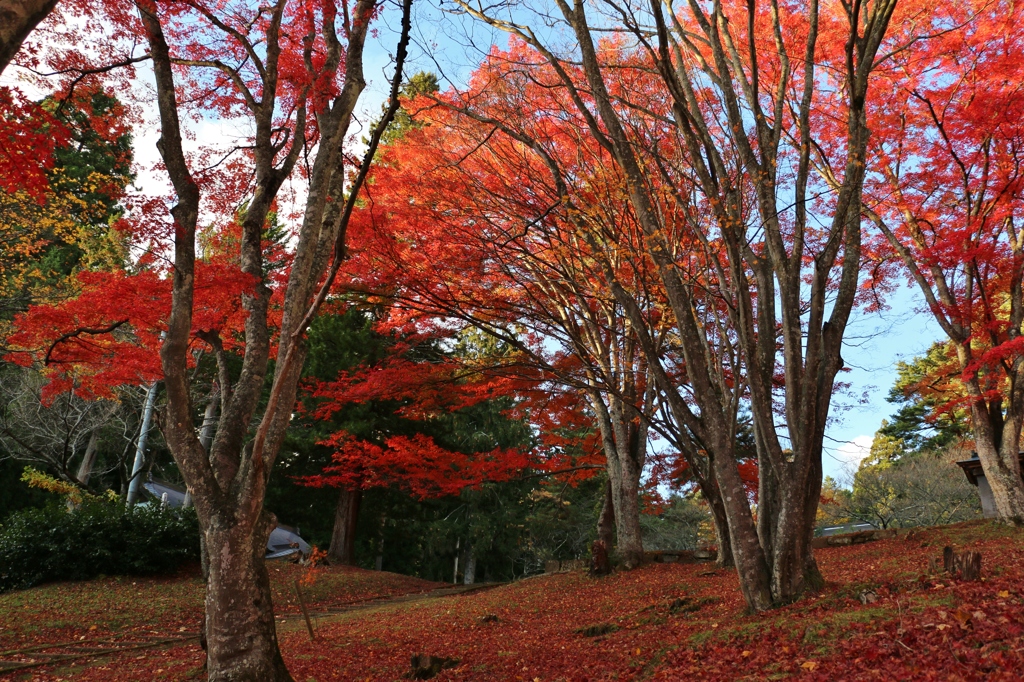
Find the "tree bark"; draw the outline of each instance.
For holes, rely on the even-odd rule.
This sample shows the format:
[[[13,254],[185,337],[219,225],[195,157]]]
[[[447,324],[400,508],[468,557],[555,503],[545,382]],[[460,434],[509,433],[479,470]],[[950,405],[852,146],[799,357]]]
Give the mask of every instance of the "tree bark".
[[[773,606],[769,571],[764,550],[759,541],[756,525],[752,517],[747,495],[734,460],[725,460],[717,454],[712,460],[714,475],[720,488],[721,500],[729,532],[731,551],[739,578],[740,588],[749,607],[755,611],[767,610]],[[728,447],[720,442],[714,450],[728,452]]]
[[[643,560],[642,530],[640,525],[639,494],[639,485],[641,470],[629,457],[618,462],[618,475],[610,478],[612,485],[612,498],[616,521],[616,555],[625,569],[639,568]]]
[[[76,478],[83,486],[87,485],[93,470],[98,449],[98,428],[91,431],[85,452],[77,473]]]
[[[595,411],[606,459],[606,468],[616,531],[616,557],[627,570],[641,566],[643,558],[642,532],[639,520],[639,484],[646,448],[647,435],[642,420],[632,421],[625,418],[622,402],[616,395],[604,395],[596,389],[591,391],[591,401]]]
[[[56,6],[58,0],[0,0],[0,72],[2,72],[11,61],[28,35]]]
[[[609,477],[604,489],[604,499],[598,521],[597,534],[597,539],[605,543],[605,547],[612,547],[614,542],[615,520],[615,513],[611,482]]]
[[[361,489],[352,490],[341,488],[338,501],[330,546],[327,555],[332,564],[355,565],[355,543],[358,518],[362,494]]]
[[[230,513],[219,512],[214,514],[203,530],[207,548],[214,548],[208,555],[210,571],[207,584],[205,633],[207,642],[209,681],[214,682],[255,682],[292,680],[279,651],[269,579],[264,560],[266,544],[276,523],[274,516],[266,512],[261,513],[254,527],[234,521]]]
[[[735,564],[733,557],[726,513],[721,497],[716,486],[712,494],[707,494],[707,489],[714,486],[701,487],[710,509],[717,545],[716,566],[723,568],[733,568]]]
[[[1019,457],[1019,429],[1015,431],[1012,423],[1003,425],[1002,438],[997,438],[997,430],[993,424],[992,414],[983,401],[976,398],[971,407],[972,426],[975,437],[975,446],[983,471],[991,489],[999,520],[1015,526],[1024,526],[1024,485],[1022,481]]]

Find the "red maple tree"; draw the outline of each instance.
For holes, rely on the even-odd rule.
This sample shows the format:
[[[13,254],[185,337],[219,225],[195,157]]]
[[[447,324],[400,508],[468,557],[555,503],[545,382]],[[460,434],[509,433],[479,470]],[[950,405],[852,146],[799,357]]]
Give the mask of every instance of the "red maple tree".
[[[889,103],[872,111],[873,143],[871,191],[872,204],[868,215],[880,232],[879,254],[902,264],[953,347],[966,395],[960,403],[970,411],[974,442],[1000,518],[1016,525],[1024,525],[1024,487],[1018,455],[1024,415],[1024,236],[1019,223],[1024,201],[1024,111],[1021,104],[1022,66],[1019,57],[1024,41],[1018,29],[1022,9],[1011,3],[961,3],[943,8],[933,21],[950,28],[895,55],[884,80]]]
[[[92,52],[55,40],[52,50],[28,49],[29,61],[55,64],[69,91],[84,78],[108,73],[127,88],[131,72],[113,70],[145,60],[152,63],[161,132],[158,148],[172,191],[171,197],[152,197],[147,212],[134,214],[136,235],[154,257],[140,275],[92,274],[84,277],[82,297],[65,305],[31,310],[21,321],[20,346],[36,353],[63,382],[75,382],[98,395],[112,383],[162,376],[166,394],[162,424],[166,441],[193,496],[207,553],[208,596],[204,631],[211,679],[291,680],[278,649],[271,596],[263,558],[267,538],[277,521],[262,507],[268,478],[290,420],[305,355],[304,334],[328,294],[345,252],[347,223],[383,131],[393,116],[410,27],[410,1],[403,2],[403,26],[390,105],[360,162],[351,163],[344,148],[363,87],[363,48],[381,4],[375,0],[344,2],[209,3],[193,0],[182,2],[109,3],[101,8],[67,3],[65,10],[85,14],[80,39],[93,30],[104,36]],[[195,430],[189,368],[199,347],[213,350],[219,365],[220,416],[214,439],[205,442]],[[264,239],[283,183],[298,174],[307,180],[305,211],[287,246],[290,257],[284,271],[274,266],[281,250]],[[210,117],[239,126],[243,140],[216,142],[194,154],[185,150],[188,124]],[[203,223],[231,234],[231,258],[196,259],[200,215]],[[277,354],[268,400],[262,401],[271,354]],[[232,372],[226,361],[229,351],[241,356],[241,372]],[[135,54],[139,44],[149,47],[144,55]],[[45,24],[34,37],[46,39]],[[299,158],[310,163],[299,174]],[[152,362],[159,346],[160,364]]]

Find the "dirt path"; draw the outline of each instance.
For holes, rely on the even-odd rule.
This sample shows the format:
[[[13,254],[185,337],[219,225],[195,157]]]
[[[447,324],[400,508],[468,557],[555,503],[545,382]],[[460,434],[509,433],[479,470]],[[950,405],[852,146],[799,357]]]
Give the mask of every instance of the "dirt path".
[[[506,583],[478,583],[470,585],[454,585],[450,587],[440,588],[425,592],[420,592],[390,597],[384,597],[367,600],[362,600],[329,608],[325,610],[309,612],[310,619],[318,623],[337,617],[359,612],[373,611],[400,604],[414,603],[446,597],[463,595],[495,588]],[[277,616],[278,627],[285,631],[292,631],[306,628],[305,620],[302,614],[289,613]]]

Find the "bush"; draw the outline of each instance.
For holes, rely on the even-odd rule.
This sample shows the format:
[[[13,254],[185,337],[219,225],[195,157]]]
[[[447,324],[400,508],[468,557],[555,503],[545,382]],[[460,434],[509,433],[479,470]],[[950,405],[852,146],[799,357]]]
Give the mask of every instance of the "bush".
[[[199,560],[198,524],[194,510],[166,509],[151,505],[127,506],[121,503],[90,499],[69,510],[65,504],[53,504],[41,509],[30,509],[10,514],[0,527],[0,592],[30,587],[47,581],[88,579],[100,574],[115,575],[149,575],[174,572],[185,563]]]
[[[869,524],[877,528],[901,528],[950,524],[981,518],[981,508],[977,488],[971,485],[955,462],[966,457],[966,452],[956,447],[951,447],[940,453],[906,453],[897,460],[861,466],[852,479],[852,490],[835,490],[828,504],[822,505],[819,528],[851,522]]]

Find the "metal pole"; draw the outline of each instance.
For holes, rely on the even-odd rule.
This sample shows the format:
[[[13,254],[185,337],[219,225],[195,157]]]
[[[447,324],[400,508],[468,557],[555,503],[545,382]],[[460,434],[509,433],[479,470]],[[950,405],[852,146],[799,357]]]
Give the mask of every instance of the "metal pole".
[[[127,496],[127,504],[133,505],[137,499],[141,482],[141,471],[145,458],[145,450],[148,434],[150,428],[157,390],[158,382],[154,382],[149,388],[145,404],[142,423]]]

